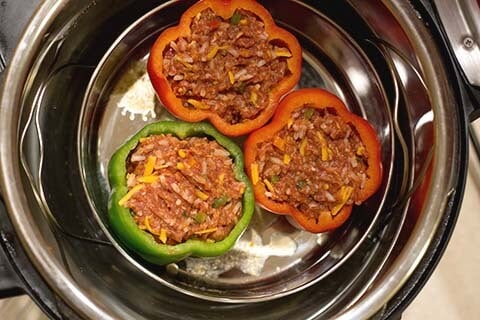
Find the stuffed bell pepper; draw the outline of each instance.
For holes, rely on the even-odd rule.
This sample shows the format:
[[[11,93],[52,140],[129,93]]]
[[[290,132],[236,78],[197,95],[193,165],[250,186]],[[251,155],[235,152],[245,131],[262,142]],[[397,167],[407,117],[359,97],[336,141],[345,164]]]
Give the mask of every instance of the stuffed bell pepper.
[[[231,248],[247,226],[252,216],[254,208],[254,198],[251,185],[243,170],[244,166],[242,152],[238,146],[206,123],[184,123],[173,121],[167,121],[149,124],[130,139],[116,151],[109,164],[109,179],[112,191],[109,206],[109,224],[121,242],[147,260],[157,264],[165,264],[180,260],[190,255],[202,257],[219,255]]]
[[[185,121],[196,122],[207,119],[222,133],[229,136],[238,136],[246,134],[262,126],[271,118],[281,97],[293,88],[300,78],[302,57],[301,48],[295,37],[284,29],[278,27],[267,10],[254,0],[201,0],[188,9],[182,16],[178,25],[162,32],[151,49],[148,64],[148,73],[158,96],[166,108],[175,116]]]
[[[267,209],[275,213],[288,215],[305,230],[316,233],[335,229],[344,223],[350,215],[353,205],[358,205],[374,194],[381,184],[382,175],[380,145],[375,131],[367,121],[347,110],[344,104],[335,96],[321,89],[301,89],[286,96],[280,104],[272,120],[268,125],[252,133],[248,138],[244,147],[246,167],[247,172],[253,183],[256,200]]]

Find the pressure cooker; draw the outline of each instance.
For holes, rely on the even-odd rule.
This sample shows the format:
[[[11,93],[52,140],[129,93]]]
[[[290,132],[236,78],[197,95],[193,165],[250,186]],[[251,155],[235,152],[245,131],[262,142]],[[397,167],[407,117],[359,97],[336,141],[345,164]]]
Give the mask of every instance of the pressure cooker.
[[[227,259],[196,259],[164,266],[152,265],[122,246],[109,228],[106,216],[109,189],[105,166],[116,147],[146,123],[172,118],[145,83],[145,63],[152,42],[164,28],[174,25],[193,0],[68,0],[16,1],[0,2],[0,65],[2,84],[0,107],[0,183],[1,187],[0,234],[0,297],[27,293],[50,318],[133,319],[250,319],[377,319],[398,318],[428,279],[440,259],[454,229],[464,191],[467,170],[469,125],[478,115],[480,49],[477,44],[480,9],[477,1],[405,0],[356,1],[260,0],[279,25],[295,34],[303,48],[303,70],[298,87],[322,87],[338,95],[352,111],[368,119],[377,132],[382,146],[383,181],[379,192],[358,209],[344,226],[333,232],[315,235],[298,230],[257,208],[255,224],[265,233],[246,232],[244,236],[262,248],[275,243],[281,246],[266,256],[246,250],[240,256],[250,268],[226,268]],[[205,270],[199,273],[187,267],[193,263]]]

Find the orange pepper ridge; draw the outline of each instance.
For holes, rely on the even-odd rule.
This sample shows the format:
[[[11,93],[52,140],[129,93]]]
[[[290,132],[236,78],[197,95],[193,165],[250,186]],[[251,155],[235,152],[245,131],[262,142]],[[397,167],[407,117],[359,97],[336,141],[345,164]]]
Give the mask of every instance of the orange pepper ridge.
[[[253,0],[201,0],[185,11],[180,20],[179,24],[162,32],[155,42],[151,50],[147,66],[148,73],[153,86],[163,104],[175,116],[185,121],[192,122],[197,122],[208,119],[219,131],[228,136],[241,136],[261,127],[271,118],[282,96],[288,92],[297,84],[301,75],[302,51],[297,39],[288,31],[277,26],[269,12],[261,5]],[[214,112],[207,109],[193,109],[183,106],[182,101],[174,94],[166,77],[163,73],[163,52],[170,42],[189,35],[191,22],[197,14],[208,8],[212,9],[215,13],[225,19],[231,18],[236,9],[243,9],[252,12],[262,20],[270,40],[279,40],[286,44],[292,55],[286,62],[291,73],[276,85],[270,93],[268,106],[255,118],[235,124],[230,124]]]
[[[375,131],[368,121],[349,111],[340,99],[327,91],[320,89],[300,89],[289,94],[282,99],[270,123],[263,127],[251,133],[245,142],[244,149],[245,168],[248,176],[252,179],[252,175],[256,175],[258,180],[258,172],[252,172],[252,165],[256,168],[257,145],[265,141],[271,140],[283,127],[287,126],[293,112],[307,104],[311,107],[318,109],[327,108],[334,108],[340,117],[354,125],[369,155],[367,172],[368,180],[360,195],[360,199],[362,202],[374,194],[380,187],[382,180],[381,147]],[[266,187],[263,183],[255,183],[254,188],[254,193],[257,202],[266,209],[278,214],[291,216],[305,230],[316,233],[332,230],[342,225],[350,216],[352,209],[352,205],[346,205],[333,216],[328,212],[321,213],[317,220],[308,217],[298,210],[287,203],[276,202],[265,195]]]

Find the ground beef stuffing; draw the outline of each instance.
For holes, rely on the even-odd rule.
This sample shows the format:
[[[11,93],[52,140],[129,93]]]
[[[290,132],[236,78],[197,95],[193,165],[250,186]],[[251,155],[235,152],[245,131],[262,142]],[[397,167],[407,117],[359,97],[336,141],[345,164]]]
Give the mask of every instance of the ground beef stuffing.
[[[288,203],[311,218],[318,218],[320,213],[327,212],[335,216],[344,205],[350,205],[357,202],[359,190],[363,189],[367,179],[366,175],[368,155],[358,133],[353,126],[338,116],[333,108],[321,109],[315,109],[306,105],[294,114],[288,123],[272,140],[260,144],[257,161],[259,177],[259,183],[265,183],[267,197],[275,201]]]
[[[140,140],[139,144],[131,153],[127,161],[127,185],[133,194],[126,203],[126,207],[131,209],[134,219],[140,228],[152,233],[158,242],[172,245],[180,243],[192,238],[198,238],[207,241],[219,241],[225,238],[240,218],[242,210],[241,200],[245,187],[244,183],[236,180],[233,172],[234,164],[228,152],[216,142],[200,137],[192,137],[181,140],[171,135],[155,135]]]
[[[165,50],[163,54],[163,66],[164,72],[176,96],[181,98],[185,107],[210,110],[216,113],[226,121],[233,124],[256,118],[268,105],[269,93],[277,83],[290,74],[286,61],[291,55],[290,50],[284,44],[277,41],[268,41],[268,35],[262,22],[258,17],[249,11],[238,9],[229,20],[225,20],[218,16],[210,9],[206,9],[194,18],[191,27],[191,35],[187,38],[182,37],[171,43]]]

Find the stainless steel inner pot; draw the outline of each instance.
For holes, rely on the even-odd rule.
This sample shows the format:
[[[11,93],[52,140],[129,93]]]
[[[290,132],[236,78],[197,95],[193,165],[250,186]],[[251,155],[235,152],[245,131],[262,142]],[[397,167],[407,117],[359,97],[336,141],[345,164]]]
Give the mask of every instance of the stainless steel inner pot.
[[[451,70],[431,32],[410,3],[401,1],[345,1],[327,2],[307,1],[262,1],[279,24],[296,35],[304,48],[304,70],[300,86],[323,86],[339,95],[351,110],[364,116],[374,125],[382,142],[385,176],[380,192],[355,212],[346,226],[333,233],[316,237],[294,230],[280,221],[277,227],[301,249],[298,256],[269,258],[259,276],[230,276],[208,281],[184,271],[182,264],[165,268],[149,265],[123,248],[110,233],[105,221],[107,190],[105,165],[115,148],[146,122],[169,117],[153,97],[144,108],[121,108],[144,73],[144,63],[150,43],[162,29],[175,23],[192,1],[51,1],[46,0],[36,13],[18,45],[5,79],[0,108],[0,144],[5,152],[0,153],[2,193],[13,225],[31,261],[54,292],[80,316],[91,318],[235,318],[278,319],[337,318],[356,319],[384,315],[384,308],[409,280],[440,230],[443,217],[454,212],[463,192],[466,148],[465,120],[454,85],[450,80]],[[261,225],[260,231],[273,230]]]

